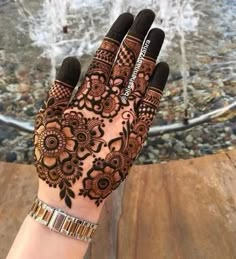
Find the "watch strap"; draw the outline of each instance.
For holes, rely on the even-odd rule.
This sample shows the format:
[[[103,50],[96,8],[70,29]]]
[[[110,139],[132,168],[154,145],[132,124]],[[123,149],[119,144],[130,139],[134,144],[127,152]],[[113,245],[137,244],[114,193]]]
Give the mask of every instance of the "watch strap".
[[[36,220],[36,221],[54,231],[76,239],[91,242],[93,236],[98,225],[84,220],[79,219],[73,216],[68,214],[60,209],[50,206],[41,200],[37,197],[36,197],[32,206],[29,212],[29,215]]]

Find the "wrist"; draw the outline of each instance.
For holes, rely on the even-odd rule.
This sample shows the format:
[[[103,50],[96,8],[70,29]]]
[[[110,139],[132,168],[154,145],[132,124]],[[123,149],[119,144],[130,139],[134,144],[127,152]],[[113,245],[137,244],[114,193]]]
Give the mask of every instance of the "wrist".
[[[57,188],[49,188],[47,184],[39,178],[39,184],[38,195],[37,193],[38,198],[49,205],[62,210],[66,213],[67,213],[75,217],[88,221],[92,223],[98,223],[102,208],[103,203],[98,207],[90,200],[78,195],[73,199],[72,207],[70,208],[65,204],[64,200],[61,200],[59,196],[59,191],[61,191]],[[74,187],[76,188],[74,189],[80,189],[78,188]]]

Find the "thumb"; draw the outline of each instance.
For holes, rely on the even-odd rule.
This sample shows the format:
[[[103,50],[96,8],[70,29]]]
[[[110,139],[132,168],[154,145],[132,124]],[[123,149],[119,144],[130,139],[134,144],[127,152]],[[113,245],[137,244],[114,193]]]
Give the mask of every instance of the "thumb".
[[[48,98],[49,99],[53,98],[55,102],[53,103],[59,102],[68,103],[71,97],[73,91],[75,87],[79,80],[81,69],[79,61],[74,57],[68,57],[64,59],[57,75],[54,83],[49,91]]]

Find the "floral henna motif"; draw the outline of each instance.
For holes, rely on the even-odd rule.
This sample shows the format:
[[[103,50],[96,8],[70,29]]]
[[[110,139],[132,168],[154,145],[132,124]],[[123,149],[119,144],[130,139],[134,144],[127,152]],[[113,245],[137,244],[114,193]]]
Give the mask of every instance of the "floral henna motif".
[[[88,196],[91,199],[96,200],[95,203],[98,206],[112,191],[118,187],[121,181],[121,177],[120,176],[119,171],[103,163],[101,168],[93,168],[88,171],[88,177],[87,177],[83,180],[84,188],[85,189],[81,189],[79,195],[83,195],[84,197]]]
[[[150,127],[156,111],[158,107],[161,95],[161,92],[155,88],[149,87],[144,99],[138,110],[138,117],[132,111],[123,113],[122,118],[124,119],[122,123],[124,125],[119,137],[113,139],[108,142],[109,153],[107,153],[105,159],[99,158],[95,159],[92,167],[89,171],[87,177],[83,179],[83,189],[80,189],[79,195],[86,197],[87,196],[94,201],[97,206],[115,189],[119,186],[121,182],[125,180],[130,168],[138,155],[147,136],[149,128]]]
[[[127,116],[121,116],[125,119],[123,122],[123,129],[121,133],[120,131],[120,136],[109,141],[108,146],[110,152],[106,154],[105,159],[99,158],[94,160],[92,168],[89,171],[87,177],[83,179],[83,189],[80,189],[79,195],[86,197],[87,195],[90,199],[94,199],[97,206],[115,189],[119,186],[121,182],[125,179],[128,174],[129,169],[133,163],[135,158],[141,147],[140,148],[141,142],[134,137],[131,130],[132,128],[130,121],[133,120],[134,115],[129,111]]]
[[[79,108],[83,108],[85,107],[89,109],[90,110],[93,108],[94,104],[100,101],[109,95],[109,88],[105,83],[105,77],[102,75],[92,75],[90,76],[86,76],[83,84],[77,98],[78,102],[78,106]]]
[[[36,118],[35,135],[34,133],[35,153],[36,167],[40,178],[45,181],[51,187],[55,187],[59,186],[61,190],[60,195],[61,199],[65,199],[66,204],[70,207],[71,205],[71,198],[75,197],[74,193],[70,187],[82,176],[83,167],[83,160],[90,155],[95,156],[96,153],[100,152],[103,145],[106,146],[105,142],[102,138],[104,134],[104,125],[103,120],[94,117],[90,118],[85,118],[82,113],[73,111],[73,109],[67,110],[60,118],[55,116],[53,121],[50,115],[48,119],[48,108],[43,111],[45,112],[40,111]]]
[[[131,74],[141,48],[142,42],[138,39],[128,35],[119,52],[118,57],[114,66],[111,78],[108,83],[106,74],[101,66],[105,63],[111,67],[115,57],[111,55],[111,51],[117,51],[117,44],[107,39],[102,43],[101,48],[97,52],[85,78],[84,82],[80,88],[76,97],[73,101],[73,106],[80,108],[85,108],[90,111],[94,112],[104,118],[110,118],[110,122],[117,115],[121,108],[120,92],[127,86],[129,77]]]
[[[100,152],[101,148],[104,143],[105,146],[105,141],[101,138],[104,134],[104,130],[101,128],[105,127],[103,121],[98,118],[92,117],[94,118],[88,119],[83,117],[82,113],[73,111],[73,110],[65,113],[65,118],[62,122],[62,124],[69,125],[67,124],[71,125],[73,134],[76,138],[77,142],[77,154],[78,158],[83,159],[84,159],[90,155],[96,156],[93,154]]]
[[[56,121],[44,123],[45,125],[42,124],[35,132],[34,140],[35,142],[35,152],[36,160],[41,162],[45,167],[50,168],[54,167],[57,163],[57,160],[62,161],[63,159],[68,157],[70,152],[74,152],[78,144],[74,138],[70,127],[63,127],[59,121],[55,120]]]

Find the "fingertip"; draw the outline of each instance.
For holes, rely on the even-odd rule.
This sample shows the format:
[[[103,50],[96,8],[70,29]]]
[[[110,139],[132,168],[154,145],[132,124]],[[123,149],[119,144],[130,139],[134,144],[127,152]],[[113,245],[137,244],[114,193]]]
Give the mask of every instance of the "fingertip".
[[[137,14],[137,17],[142,16],[149,19],[149,21],[153,22],[155,18],[155,16],[156,16],[154,11],[150,9],[147,8],[142,10]]]
[[[156,59],[157,58],[159,54],[164,41],[165,35],[164,31],[158,28],[154,28],[152,29],[151,29],[146,39],[150,41],[146,54],[146,56],[148,56],[154,59]]]
[[[145,10],[140,11],[136,17],[130,29],[130,30],[129,34],[142,40],[144,39],[153,22],[155,18],[155,14],[152,10],[148,9],[143,9]]]
[[[81,70],[81,66],[80,63],[76,57],[68,57],[64,59],[57,75],[56,80],[58,80],[65,83],[70,85],[74,87],[76,86],[79,80]]]
[[[159,39],[163,39],[161,40],[164,41],[165,35],[165,33],[162,29],[158,28],[152,28],[149,33],[150,37],[155,37]]]
[[[134,18],[132,14],[128,12],[124,13],[122,13],[115,21],[111,27],[109,31],[106,36],[115,40],[121,42],[126,34],[130,28],[133,22]]]
[[[159,63],[158,63],[155,69],[152,77],[150,82],[150,86],[157,88],[162,91],[163,91],[167,81],[169,74],[169,65],[165,62],[161,62]]]
[[[119,20],[123,19],[122,20],[130,24],[131,25],[134,19],[133,13],[132,15],[130,12],[125,12],[121,14],[118,18]]]

